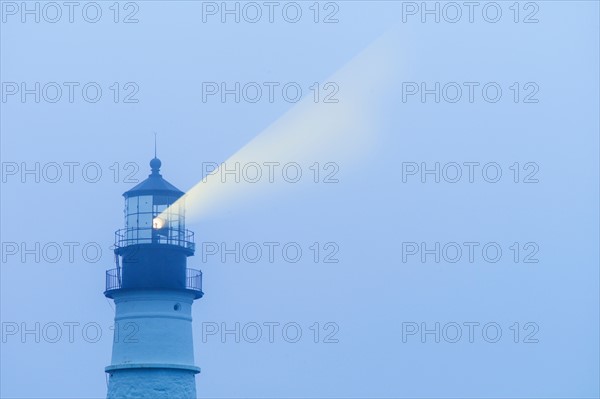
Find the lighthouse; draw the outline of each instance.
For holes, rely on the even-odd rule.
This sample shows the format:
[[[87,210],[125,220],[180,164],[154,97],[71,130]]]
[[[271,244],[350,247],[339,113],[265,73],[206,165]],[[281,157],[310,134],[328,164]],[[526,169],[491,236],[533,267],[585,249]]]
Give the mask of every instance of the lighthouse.
[[[125,193],[124,228],[116,231],[114,252],[116,267],[106,272],[106,288],[104,295],[115,302],[114,338],[111,364],[104,369],[108,375],[108,389],[107,398],[196,398],[195,376],[201,370],[194,364],[192,322],[192,303],[203,296],[201,271],[187,268],[187,257],[193,256],[195,248],[193,233],[185,228],[185,206],[181,198],[184,193],[164,179],[160,173],[161,161],[156,157],[150,161],[151,173],[148,178]]]

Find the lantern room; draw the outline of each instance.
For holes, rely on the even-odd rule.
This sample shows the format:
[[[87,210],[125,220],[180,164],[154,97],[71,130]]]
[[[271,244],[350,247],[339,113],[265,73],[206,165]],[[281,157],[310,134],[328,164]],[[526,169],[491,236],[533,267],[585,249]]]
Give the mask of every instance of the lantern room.
[[[185,228],[185,206],[182,197],[184,193],[164,179],[160,173],[161,161],[157,158],[150,160],[151,173],[147,179],[123,194],[125,198],[124,220],[125,228],[116,232],[115,246],[117,249],[142,244],[166,244],[182,247],[192,252],[194,251],[193,234]]]

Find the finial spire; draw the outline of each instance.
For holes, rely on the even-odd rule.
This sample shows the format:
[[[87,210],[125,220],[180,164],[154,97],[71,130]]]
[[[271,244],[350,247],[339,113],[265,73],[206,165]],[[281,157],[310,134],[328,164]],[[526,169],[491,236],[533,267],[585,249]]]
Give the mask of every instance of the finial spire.
[[[159,173],[161,165],[161,161],[157,158],[157,134],[158,133],[154,132],[154,157],[150,162],[151,172],[152,170],[151,176],[160,176],[160,173]]]
[[[154,132],[154,158],[157,158],[157,134],[158,133]]]

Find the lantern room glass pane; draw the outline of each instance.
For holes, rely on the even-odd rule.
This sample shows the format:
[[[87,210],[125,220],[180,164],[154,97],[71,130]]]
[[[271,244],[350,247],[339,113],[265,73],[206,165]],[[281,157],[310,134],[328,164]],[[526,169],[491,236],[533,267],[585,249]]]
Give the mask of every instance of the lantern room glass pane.
[[[136,214],[130,214],[126,216],[126,228],[129,229],[133,228],[137,228],[137,219],[138,215]]]
[[[131,197],[126,199],[126,214],[138,213],[138,197]]]
[[[140,213],[138,216],[138,227],[144,229],[153,227],[152,226],[152,221],[153,217],[152,213]]]
[[[140,196],[139,198],[139,202],[138,209],[140,213],[144,213],[148,212],[148,213],[152,212],[152,200],[153,200],[152,196]]]
[[[159,215],[160,214],[165,210],[167,209],[167,205],[157,205],[155,204],[153,208],[153,212],[155,215]]]

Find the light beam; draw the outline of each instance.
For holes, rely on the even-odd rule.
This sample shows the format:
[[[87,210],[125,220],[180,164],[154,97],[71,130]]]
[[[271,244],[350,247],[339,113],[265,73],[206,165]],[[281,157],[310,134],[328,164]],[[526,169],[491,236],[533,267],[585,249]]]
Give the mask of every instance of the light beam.
[[[232,207],[235,202],[244,202],[268,195],[276,185],[269,182],[266,177],[255,183],[245,181],[235,182],[233,176],[223,179],[222,168],[231,168],[237,163],[244,165],[253,162],[262,166],[265,162],[279,162],[283,165],[289,162],[312,163],[317,160],[353,163],[368,155],[377,143],[378,129],[378,104],[392,85],[391,80],[399,74],[400,59],[398,43],[389,32],[377,39],[326,80],[337,84],[339,88],[338,103],[315,102],[312,95],[306,96],[294,106],[223,163],[212,173],[206,176],[177,201],[176,205],[185,200],[186,221],[193,222]],[[167,220],[168,210],[159,216]]]

